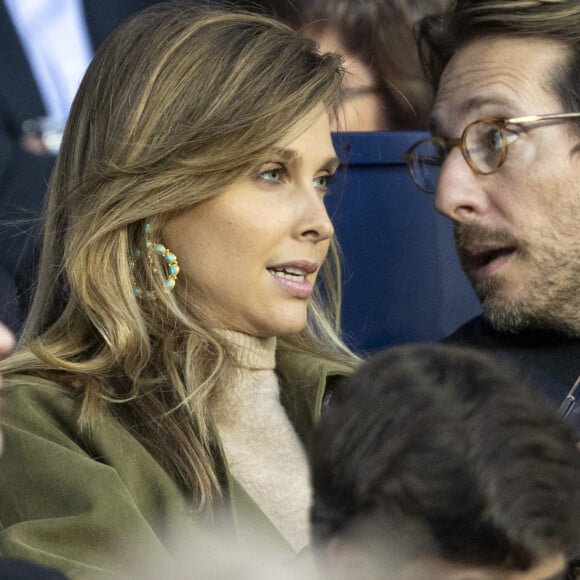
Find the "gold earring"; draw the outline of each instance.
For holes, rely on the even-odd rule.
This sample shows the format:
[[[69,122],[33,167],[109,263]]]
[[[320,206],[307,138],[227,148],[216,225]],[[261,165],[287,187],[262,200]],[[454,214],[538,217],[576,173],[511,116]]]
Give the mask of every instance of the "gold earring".
[[[165,287],[169,292],[175,288],[176,282],[180,269],[176,255],[168,249],[162,244],[153,242],[150,238],[151,228],[150,223],[145,223],[145,248],[149,262],[153,265],[153,272],[157,272],[153,256],[155,255],[164,260],[167,271],[167,277],[165,280]],[[131,272],[133,285],[133,292],[136,297],[140,299],[146,298],[152,300],[156,298],[156,293],[152,290],[147,290],[143,291],[137,284],[134,276],[135,260],[142,257],[141,249],[137,248],[134,252],[134,256],[129,259],[129,268]]]

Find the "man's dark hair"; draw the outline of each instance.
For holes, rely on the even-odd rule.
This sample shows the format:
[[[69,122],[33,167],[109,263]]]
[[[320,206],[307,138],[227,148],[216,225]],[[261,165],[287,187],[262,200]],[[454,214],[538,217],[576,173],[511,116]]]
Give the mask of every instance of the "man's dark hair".
[[[497,360],[472,350],[450,345],[434,344],[394,347],[370,358],[356,374],[340,382],[309,446],[315,498],[312,513],[314,542],[323,544],[334,537],[350,538],[361,522],[371,522],[375,540],[379,528],[386,530],[384,537],[398,540],[398,548],[409,549],[407,557],[427,556],[424,545],[404,545],[419,529],[427,538],[437,557],[464,564],[505,566],[515,570],[526,570],[544,559],[562,553],[569,558],[578,552],[580,529],[580,460],[572,434],[550,402],[534,392],[511,367],[498,365]]]
[[[568,59],[554,71],[547,88],[553,91],[559,98],[566,112],[580,111],[580,2],[576,0],[455,0],[448,11],[442,14],[427,16],[419,24],[419,42],[421,59],[435,90],[437,90],[442,72],[455,53],[465,44],[482,37],[493,34],[548,38],[561,41],[570,47],[570,53]],[[533,111],[529,113],[543,113],[543,111]],[[580,122],[575,125],[580,128]]]

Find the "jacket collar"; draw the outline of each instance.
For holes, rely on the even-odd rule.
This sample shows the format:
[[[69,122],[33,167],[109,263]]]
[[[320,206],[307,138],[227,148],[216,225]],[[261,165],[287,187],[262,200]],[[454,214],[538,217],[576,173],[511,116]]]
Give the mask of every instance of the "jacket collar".
[[[301,439],[306,442],[314,426],[318,421],[321,414],[325,393],[335,380],[345,375],[351,374],[352,370],[348,367],[339,363],[325,360],[286,344],[279,342],[276,357],[276,369],[280,379],[280,393],[281,401],[293,425]]]

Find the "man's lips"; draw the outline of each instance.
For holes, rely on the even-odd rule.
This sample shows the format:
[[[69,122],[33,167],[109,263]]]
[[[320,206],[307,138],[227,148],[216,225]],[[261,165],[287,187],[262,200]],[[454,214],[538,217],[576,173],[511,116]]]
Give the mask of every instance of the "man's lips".
[[[457,248],[463,269],[473,282],[487,278],[499,272],[502,267],[508,263],[515,254],[521,252],[522,248],[518,239],[509,231],[505,229],[492,229],[476,223],[456,223],[454,225],[454,234]]]
[[[516,250],[515,246],[506,246],[508,247],[484,248],[460,248],[459,250],[461,255],[465,257],[468,261],[476,267],[482,267],[503,256],[512,253]]]
[[[497,273],[503,266],[509,262],[511,258],[517,250],[516,246],[497,247],[493,248],[485,247],[472,247],[466,248],[458,248],[462,265],[465,270],[475,281],[479,281],[489,277]]]

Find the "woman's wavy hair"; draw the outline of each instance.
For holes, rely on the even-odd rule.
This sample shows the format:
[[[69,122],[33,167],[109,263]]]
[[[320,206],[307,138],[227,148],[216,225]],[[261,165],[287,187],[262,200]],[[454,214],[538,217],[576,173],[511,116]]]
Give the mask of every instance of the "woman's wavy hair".
[[[419,26],[419,46],[422,63],[436,91],[443,71],[455,53],[465,44],[481,37],[494,34],[549,38],[565,43],[570,49],[569,58],[555,68],[549,81],[549,87],[560,100],[565,110],[571,112],[580,111],[580,2],[576,0],[455,0],[446,13],[424,17]],[[574,124],[580,129],[580,121]]]
[[[267,159],[275,144],[301,119],[322,102],[332,111],[340,98],[343,70],[338,56],[317,53],[314,43],[281,24],[262,16],[198,6],[190,2],[164,2],[134,17],[113,33],[97,52],[83,80],[68,121],[60,153],[49,186],[43,249],[35,298],[16,353],[0,365],[4,377],[20,373],[47,378],[70,387],[82,399],[81,428],[93,429],[104,412],[113,412],[167,470],[192,500],[194,507],[208,511],[220,495],[220,481],[214,462],[215,446],[208,409],[209,394],[223,381],[228,367],[228,351],[203,310],[187,298],[186,280],[180,278],[174,293],[164,291],[163,265],[136,260],[134,274],[138,286],[156,291],[157,300],[138,300],[133,291],[135,281],[129,263],[134,250],[144,243],[145,223],[151,224],[151,238],[163,244],[163,224],[170,216],[211,198]],[[339,337],[340,275],[337,248],[333,243],[309,308],[308,325],[301,334],[283,339],[299,350],[352,365],[356,359]]]

